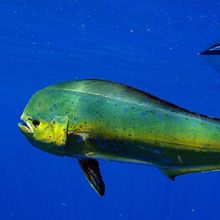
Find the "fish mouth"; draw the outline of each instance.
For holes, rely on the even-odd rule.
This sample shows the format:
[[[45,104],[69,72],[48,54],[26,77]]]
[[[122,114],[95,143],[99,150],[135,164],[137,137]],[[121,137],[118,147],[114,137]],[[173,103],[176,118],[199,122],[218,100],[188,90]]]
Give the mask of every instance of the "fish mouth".
[[[22,132],[27,133],[33,133],[33,129],[29,121],[28,122],[28,118],[27,120],[22,114],[21,119],[22,122],[18,123],[18,126]]]

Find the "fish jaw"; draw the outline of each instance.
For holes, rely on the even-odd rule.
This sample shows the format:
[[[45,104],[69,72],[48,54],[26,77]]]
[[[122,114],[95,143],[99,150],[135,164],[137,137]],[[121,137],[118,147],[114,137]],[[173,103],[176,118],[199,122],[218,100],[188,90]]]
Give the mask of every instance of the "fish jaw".
[[[30,143],[37,148],[52,154],[60,156],[64,156],[65,154],[65,149],[68,120],[68,117],[57,116],[56,115],[52,121],[42,120],[44,119],[39,118],[40,122],[40,124],[36,126],[33,123],[35,116],[31,116],[24,113],[23,113],[21,117],[19,118],[23,121],[20,123],[18,123],[18,126],[21,131],[25,136]]]
[[[34,133],[34,129],[30,122],[29,123],[30,117],[28,117],[23,114],[22,114],[20,118],[22,121],[23,122],[18,123],[18,126],[22,133],[26,134],[25,135],[29,134],[29,135]]]

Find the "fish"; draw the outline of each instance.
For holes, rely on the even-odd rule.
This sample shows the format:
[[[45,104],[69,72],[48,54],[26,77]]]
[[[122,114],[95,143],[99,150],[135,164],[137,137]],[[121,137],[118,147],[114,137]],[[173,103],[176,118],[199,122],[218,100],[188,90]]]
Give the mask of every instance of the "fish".
[[[199,53],[204,60],[214,69],[218,72],[220,72],[220,42],[218,42],[212,45],[207,49]]]
[[[173,180],[178,176],[191,173],[220,170],[220,119],[192,112],[138,89],[123,84],[105,80],[91,79],[84,79],[54,84],[40,90],[33,95],[26,106],[21,116],[21,121],[18,125],[21,131],[32,145],[48,153],[62,157],[71,157],[77,159],[82,170],[86,178],[95,191],[102,197],[105,193],[105,185],[99,164],[99,160],[106,160],[141,164],[153,166],[157,168],[170,179]]]
[[[214,44],[207,49],[201,52],[200,51],[200,55],[220,55],[220,42],[218,42]]]

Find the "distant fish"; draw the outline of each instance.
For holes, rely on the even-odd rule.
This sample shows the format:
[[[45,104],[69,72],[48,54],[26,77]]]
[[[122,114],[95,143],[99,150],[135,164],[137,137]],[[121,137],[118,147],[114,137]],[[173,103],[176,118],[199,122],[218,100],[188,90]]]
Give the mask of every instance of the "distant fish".
[[[202,55],[220,55],[220,43],[217,43],[213,45],[206,50],[203,51],[199,54]]]
[[[219,72],[220,72],[220,43],[215,43],[215,44],[208,48],[208,49],[201,52],[200,53],[201,56],[206,60],[208,64],[212,66],[213,68]]]
[[[99,167],[97,159],[101,159],[146,164],[152,165],[158,168],[167,176],[172,179],[179,175],[196,172],[201,172],[220,169],[220,120],[199,114],[194,113],[162,100],[144,92],[128,86],[108,81],[96,80],[80,80],[56,84],[45,88],[33,95],[26,107],[21,117],[23,123],[19,123],[19,128],[33,145],[40,149],[52,154],[77,158],[86,178],[99,195],[104,195],[105,187]]]

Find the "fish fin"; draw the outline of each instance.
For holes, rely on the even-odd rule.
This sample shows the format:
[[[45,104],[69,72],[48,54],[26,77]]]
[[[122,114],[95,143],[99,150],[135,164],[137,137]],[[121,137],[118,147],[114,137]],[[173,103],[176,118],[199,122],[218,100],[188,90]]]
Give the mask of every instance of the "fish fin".
[[[170,179],[170,180],[175,181],[176,176],[180,175],[176,173],[178,172],[176,172],[172,169],[168,169],[164,168],[159,170],[161,171],[161,172]]]
[[[99,168],[99,164],[97,160],[93,159],[79,159],[78,161],[81,167],[86,178],[95,191],[101,196],[103,196],[105,192],[105,185],[103,181],[101,173]]]
[[[200,172],[216,171],[220,170],[220,165],[212,165],[208,166],[196,166],[182,167],[176,168],[178,167],[170,168],[165,168],[167,167],[160,168],[161,172],[165,174],[168,178],[174,181],[176,177],[181,175],[193,173]]]
[[[85,143],[90,136],[90,132],[74,132],[73,134],[81,137],[82,141],[85,141]]]

